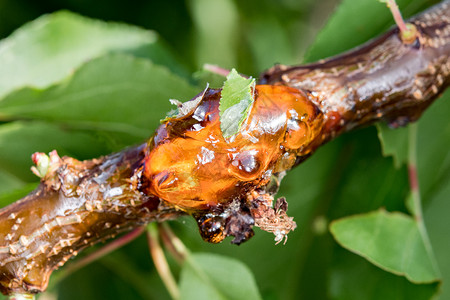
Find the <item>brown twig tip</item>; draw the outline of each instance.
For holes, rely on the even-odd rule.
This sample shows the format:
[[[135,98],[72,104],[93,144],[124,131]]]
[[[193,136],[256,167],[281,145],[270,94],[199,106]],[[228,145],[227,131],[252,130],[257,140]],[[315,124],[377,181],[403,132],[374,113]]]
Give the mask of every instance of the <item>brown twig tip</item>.
[[[380,2],[385,3],[386,3],[388,8],[389,8],[398,27],[400,31],[399,35],[402,42],[406,44],[410,44],[414,42],[416,39],[418,35],[418,31],[415,25],[410,23],[405,23],[397,4],[395,0],[380,0]]]

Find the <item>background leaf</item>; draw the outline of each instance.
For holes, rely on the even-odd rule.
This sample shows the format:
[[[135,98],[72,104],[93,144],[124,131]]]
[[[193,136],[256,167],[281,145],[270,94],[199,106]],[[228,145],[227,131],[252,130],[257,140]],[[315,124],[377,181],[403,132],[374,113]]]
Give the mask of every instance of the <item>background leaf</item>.
[[[450,266],[448,254],[450,250],[450,232],[445,229],[450,228],[450,219],[448,215],[450,211],[449,201],[450,185],[450,148],[450,125],[447,118],[450,114],[450,93],[448,90],[424,115],[419,122],[418,143],[417,156],[418,154],[418,172],[421,195],[424,203],[424,217],[432,244],[443,278],[442,293],[440,299],[444,300],[450,298]]]
[[[14,90],[24,86],[45,87],[71,74],[76,67],[85,62],[109,52],[115,52],[140,53],[152,58],[155,62],[172,64],[170,54],[164,50],[156,33],[123,24],[106,23],[90,19],[66,11],[62,11],[57,13],[43,16],[36,20],[22,27],[0,43],[0,96],[1,97]]]
[[[398,168],[407,163],[408,155],[408,127],[399,128],[393,129],[382,123],[377,123],[378,136],[381,143],[383,154],[385,156],[392,156],[394,161],[394,165]]]
[[[397,213],[388,213],[385,211],[381,210],[357,216],[353,216],[338,220],[332,223],[330,229],[336,240],[344,247],[364,257],[376,265],[397,275],[403,275],[411,281],[417,283],[427,283],[439,280],[439,272],[433,264],[434,257],[432,253],[428,253],[426,243],[422,237],[417,224],[411,217]]]
[[[251,272],[244,264],[237,260],[227,257],[211,254],[193,254],[190,259],[191,261],[185,263],[180,276],[180,292],[181,298],[186,300],[195,299],[261,299],[253,276]]]
[[[170,105],[168,101],[169,97],[188,100],[197,93],[198,89],[172,73],[166,68],[144,59],[121,54],[111,54],[90,61],[83,65],[70,77],[63,82],[50,87],[46,89],[24,88],[7,96],[0,104],[0,118],[5,120],[12,119],[37,119],[62,123],[74,128],[94,130],[112,131],[137,137],[142,140],[151,134],[158,124],[153,121],[157,118],[163,118]]]
[[[233,68],[236,64],[236,52],[238,45],[238,23],[236,7],[233,0],[215,0],[214,2],[207,0],[192,0],[187,2],[193,17],[193,24],[196,28],[195,43],[195,56],[198,68],[202,67],[204,61],[212,61],[226,68]]]
[[[390,299],[409,299],[422,300],[431,299],[438,289],[439,283],[431,284],[413,284],[404,277],[387,273],[370,263],[363,258],[354,255],[343,249],[340,250],[336,249],[335,254],[336,258],[330,273],[330,291],[331,299],[342,300],[356,300],[363,299],[367,300]]]
[[[450,92],[447,91],[425,112],[423,116],[418,122],[419,129],[417,139],[418,143],[417,147],[418,163],[417,169],[419,178],[420,191],[423,201],[425,220],[429,234],[443,278],[442,292],[441,299],[446,299],[450,297],[450,288],[447,287],[450,280],[450,268],[447,254],[450,250],[450,236],[444,228],[449,228],[450,224],[446,216],[450,211],[448,204],[448,191],[450,184],[450,155],[448,149],[450,149],[450,126],[448,123],[448,116],[450,113]],[[390,148],[389,152],[400,154],[400,157],[405,157],[405,144],[407,140],[407,129],[391,130],[382,126],[381,133],[381,141],[385,148]]]

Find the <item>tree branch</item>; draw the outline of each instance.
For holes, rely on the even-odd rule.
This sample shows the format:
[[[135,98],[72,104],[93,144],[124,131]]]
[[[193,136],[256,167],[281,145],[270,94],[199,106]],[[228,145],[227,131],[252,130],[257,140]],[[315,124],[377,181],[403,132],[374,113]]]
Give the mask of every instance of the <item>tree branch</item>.
[[[255,87],[255,98],[248,118],[236,136],[226,140],[221,136],[219,114],[220,90],[207,89],[186,106],[182,114],[165,120],[148,143],[101,158],[81,162],[72,158],[53,156],[48,167],[35,170],[42,178],[40,186],[33,193],[0,211],[0,290],[6,294],[20,294],[35,293],[45,290],[51,273],[84,248],[150,222],[173,219],[185,214],[195,216],[204,240],[219,243],[227,236],[234,236],[234,243],[241,243],[253,235],[252,226],[257,225],[275,234],[277,241],[281,241],[289,231],[295,229],[295,223],[286,215],[287,203],[279,199],[272,208],[273,197],[285,172],[306,159],[320,146],[341,133],[380,120],[387,120],[392,127],[404,125],[419,118],[422,113],[449,85],[450,61],[450,10],[448,0],[409,21],[418,29],[418,37],[414,43],[404,43],[398,34],[397,28],[355,50],[327,60],[308,65],[293,67],[279,65],[262,74],[260,84]]]

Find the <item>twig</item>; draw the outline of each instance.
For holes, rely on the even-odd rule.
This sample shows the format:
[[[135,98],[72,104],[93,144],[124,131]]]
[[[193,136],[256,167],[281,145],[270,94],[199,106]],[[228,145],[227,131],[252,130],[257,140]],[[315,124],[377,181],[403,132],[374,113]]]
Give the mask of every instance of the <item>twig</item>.
[[[381,1],[386,3],[391,12],[395,22],[399,28],[400,32],[400,36],[403,42],[409,44],[407,43],[412,43],[416,38],[418,34],[417,28],[412,24],[410,23],[405,23],[397,4],[395,0],[382,0],[384,1]]]
[[[171,254],[180,265],[183,263],[186,258],[186,253],[184,253],[180,252],[174,244],[175,243],[181,243],[178,238],[174,235],[169,226],[165,223],[159,223],[158,226],[161,238],[163,243],[165,247]],[[180,246],[177,247],[180,248]]]
[[[167,223],[162,223],[160,226],[162,235],[164,236],[166,240],[170,242],[172,248],[176,250],[177,254],[185,260],[188,255],[189,257],[189,252],[188,250],[181,240],[175,235]]]
[[[210,279],[204,271],[195,261],[189,251],[183,243],[173,232],[167,224],[163,223],[161,226],[161,231],[166,237],[167,241],[172,244],[173,248],[177,251],[178,255],[184,258],[183,263],[189,267],[198,277],[202,281],[213,289],[219,294],[222,294],[222,292],[218,290],[214,283]]]
[[[204,64],[203,67],[203,69],[210,72],[214,74],[220,75],[224,77],[226,77],[230,72],[231,71],[220,67],[216,65],[208,64]]]
[[[151,255],[153,259],[154,264],[158,273],[172,298],[175,300],[180,298],[180,293],[176,282],[171,272],[163,251],[159,242],[158,231],[155,223],[147,225],[147,237]]]
[[[402,32],[406,31],[407,29],[406,25],[396,2],[395,0],[386,0],[381,2],[385,2],[390,10],[397,25]]]

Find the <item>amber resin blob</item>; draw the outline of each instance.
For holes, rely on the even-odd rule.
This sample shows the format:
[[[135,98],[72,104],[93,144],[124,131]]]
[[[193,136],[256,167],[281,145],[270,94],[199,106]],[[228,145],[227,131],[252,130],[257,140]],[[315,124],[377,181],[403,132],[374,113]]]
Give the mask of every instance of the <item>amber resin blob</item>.
[[[298,156],[304,156],[313,150],[314,142],[320,136],[323,115],[317,107],[309,101],[303,93],[294,88],[279,86],[257,85],[255,89],[255,98],[248,117],[238,132],[232,137],[225,139],[220,129],[219,105],[220,97],[220,90],[208,89],[197,106],[183,116],[166,120],[158,129],[154,137],[149,144],[145,164],[144,175],[147,180],[146,190],[150,194],[155,195],[179,208],[187,211],[207,209],[218,204],[244,197],[246,193],[267,184],[273,174],[289,169],[294,165]]]

